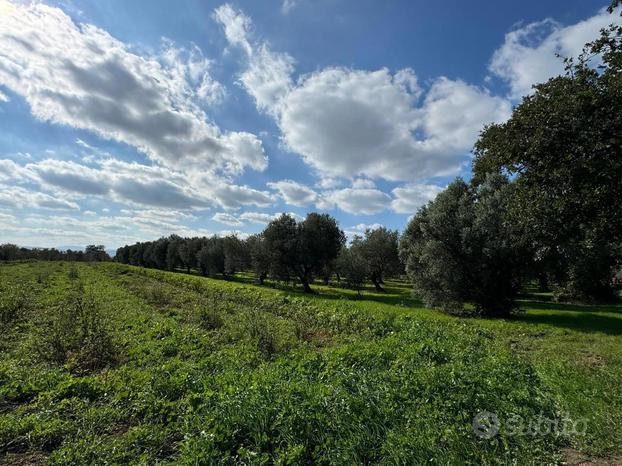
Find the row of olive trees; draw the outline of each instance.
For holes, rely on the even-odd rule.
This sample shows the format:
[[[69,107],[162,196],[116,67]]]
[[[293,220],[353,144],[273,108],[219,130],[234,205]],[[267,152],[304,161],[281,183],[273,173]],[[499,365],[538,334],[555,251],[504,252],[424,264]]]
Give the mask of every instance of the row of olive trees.
[[[115,258],[117,261],[134,265],[172,270],[183,268],[188,271],[197,270],[202,274],[230,278],[238,271],[253,270],[260,284],[267,278],[283,282],[298,281],[306,292],[312,292],[311,285],[316,278],[328,284],[332,276],[351,287],[360,291],[366,281],[370,281],[377,291],[382,291],[383,277],[399,275],[403,270],[398,254],[398,233],[384,228],[366,231],[364,237],[355,237],[350,246],[346,246],[345,236],[334,218],[326,214],[311,213],[302,221],[297,221],[291,216],[284,214],[270,223],[263,232],[243,240],[235,236],[182,238],[174,235],[149,242],[144,242],[118,248]],[[356,262],[350,260],[353,255],[357,257]]]
[[[90,245],[86,246],[85,250],[73,250],[69,249],[61,251],[55,248],[31,248],[21,247],[10,243],[0,244],[0,261],[44,260],[45,261],[107,261],[111,260],[103,245]]]
[[[115,256],[116,261],[133,265],[154,268],[172,270],[183,268],[187,270],[196,269],[204,275],[221,275],[226,279],[249,266],[250,257],[245,243],[235,236],[219,237],[214,236],[209,238],[205,237],[183,238],[176,235],[172,235],[154,241],[137,243],[119,248]]]
[[[622,265],[622,26],[613,26],[601,32],[601,37],[587,46],[583,55],[576,60],[567,60],[567,73],[536,86],[532,95],[524,98],[507,122],[486,127],[475,147],[474,176],[470,183],[457,179],[432,202],[418,211],[404,232],[400,246],[400,253],[415,288],[427,304],[451,311],[461,311],[468,302],[480,313],[491,315],[506,314],[516,307],[515,300],[522,280],[537,280],[542,291],[553,290],[559,299],[586,302],[608,301],[615,298],[615,273]],[[590,65],[590,58],[599,55],[602,62],[597,70]]]

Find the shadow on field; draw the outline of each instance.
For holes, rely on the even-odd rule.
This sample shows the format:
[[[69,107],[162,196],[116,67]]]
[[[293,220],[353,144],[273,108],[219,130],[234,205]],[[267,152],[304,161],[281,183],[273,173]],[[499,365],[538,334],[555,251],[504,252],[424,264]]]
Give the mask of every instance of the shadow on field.
[[[530,309],[561,311],[570,311],[588,313],[613,313],[622,314],[622,303],[605,304],[601,305],[572,304],[560,303],[545,301],[519,300],[520,304]]]
[[[543,324],[587,333],[598,332],[610,335],[622,335],[622,307],[613,305],[591,306],[529,301],[520,303],[529,311],[515,316],[512,320],[533,324]]]

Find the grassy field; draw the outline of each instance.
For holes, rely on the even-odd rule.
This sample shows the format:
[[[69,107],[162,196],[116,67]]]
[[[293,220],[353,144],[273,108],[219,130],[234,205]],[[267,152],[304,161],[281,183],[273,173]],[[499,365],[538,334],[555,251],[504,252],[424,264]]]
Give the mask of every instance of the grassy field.
[[[317,286],[318,296],[305,296],[293,290],[281,290],[113,264],[26,263],[0,266],[0,464],[373,464],[555,464],[564,461],[569,451],[582,452],[613,464],[622,456],[622,306],[575,306],[552,303],[546,295],[525,295],[521,303],[526,312],[508,320],[462,319],[423,308],[404,283],[389,283],[386,295],[366,291],[361,299],[342,289]]]

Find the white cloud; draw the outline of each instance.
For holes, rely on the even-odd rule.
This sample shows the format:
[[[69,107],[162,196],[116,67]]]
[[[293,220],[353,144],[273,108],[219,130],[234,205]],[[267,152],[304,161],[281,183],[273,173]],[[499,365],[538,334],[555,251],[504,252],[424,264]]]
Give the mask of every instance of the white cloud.
[[[200,48],[195,43],[189,48],[177,47],[173,41],[166,39],[164,40],[165,48],[161,55],[161,60],[168,68],[173,78],[177,81],[180,88],[187,87],[191,94],[207,104],[214,105],[222,102],[226,95],[226,90],[224,86],[213,78],[210,73],[211,61],[205,58]]]
[[[389,205],[392,199],[389,195],[375,188],[374,183],[369,180],[359,179],[353,181],[352,187],[318,192],[307,186],[292,180],[283,180],[276,182],[268,183],[269,187],[278,191],[281,198],[288,204],[301,207],[307,207],[313,205],[322,210],[328,210],[336,207],[348,213],[368,215],[384,211]]]
[[[352,181],[352,187],[361,189],[363,188],[367,188],[372,189],[370,188],[375,188],[375,184],[372,180],[360,178],[359,178]]]
[[[377,189],[363,188],[343,188],[345,189],[331,191],[323,193],[321,206],[325,208],[334,205],[346,212],[357,215],[369,215],[381,212],[390,206],[391,197],[387,194]]]
[[[176,167],[238,173],[247,168],[262,170],[268,165],[260,140],[253,134],[242,132],[221,132],[194,102],[194,97],[202,95],[208,101],[217,99],[219,86],[208,76],[208,63],[196,47],[189,50],[175,49],[169,44],[162,56],[143,56],[133,53],[127,45],[115,39],[105,31],[89,24],[76,24],[59,9],[38,3],[16,4],[7,13],[0,16],[0,83],[26,99],[34,116],[43,120],[91,131],[104,138],[126,143],[145,153],[150,158]]]
[[[271,214],[256,212],[244,212],[238,217],[242,220],[258,224],[266,224],[273,220],[278,214]]]
[[[94,243],[104,244],[109,247],[117,247],[124,244],[129,244],[139,241],[152,240],[159,237],[174,234],[178,234],[182,236],[209,236],[215,233],[205,229],[189,227],[179,222],[194,219],[183,212],[171,210],[149,210],[122,210],[120,214],[115,216],[102,216],[95,218],[78,218],[67,215],[30,215],[20,218],[20,222],[0,222],[0,236],[4,240],[23,245],[34,245],[44,247],[53,247],[65,244],[83,245]]]
[[[12,160],[8,159],[0,159],[0,181],[7,181],[14,180],[20,182],[27,180],[31,178],[31,173],[26,169]]]
[[[5,102],[5,103],[10,101],[9,97],[1,91],[0,92],[0,102]]]
[[[25,208],[38,208],[56,210],[78,210],[79,206],[76,202],[56,196],[52,196],[48,194],[41,192],[29,190],[21,187],[15,186],[0,185],[0,206],[22,209]]]
[[[241,47],[247,54],[252,55],[252,49],[247,36],[252,25],[251,19],[241,12],[234,10],[229,4],[225,4],[215,9],[213,15],[214,19],[223,25],[227,41],[233,45]]]
[[[212,218],[214,220],[220,223],[221,223],[232,226],[238,226],[243,224],[243,222],[241,221],[236,217],[230,214],[222,212],[220,212],[215,214]]]
[[[252,20],[241,11],[233,9],[228,3],[214,10],[213,18],[223,26],[226,38],[231,45],[240,47],[246,53],[249,63],[248,68],[240,76],[239,80],[242,85],[255,100],[257,107],[261,110],[276,115],[276,109],[291,87],[294,61],[292,57],[286,54],[273,52],[267,44],[251,44],[249,37]]]
[[[408,214],[414,214],[419,208],[435,198],[437,194],[443,190],[443,188],[435,185],[425,184],[411,184],[393,189],[392,194],[395,196],[391,203],[391,209],[397,213]]]
[[[286,15],[287,14],[299,3],[299,0],[283,0],[281,9],[282,13]]]
[[[271,188],[277,190],[284,201],[288,204],[302,207],[312,205],[318,201],[318,194],[312,189],[307,186],[292,180],[280,180],[282,181],[273,182],[266,184]]]
[[[392,180],[406,180],[436,176],[457,174],[465,160],[464,155],[470,150],[484,122],[503,121],[510,114],[510,105],[504,100],[492,96],[482,89],[460,82],[441,78],[434,83],[421,106],[415,106],[418,93],[414,94],[401,84],[385,69],[373,72],[342,69],[329,69],[304,77],[298,86],[286,98],[279,123],[286,145],[293,151],[301,154],[307,163],[321,171],[336,176],[364,175]],[[448,128],[447,120],[455,124]]]
[[[325,189],[333,189],[341,186],[344,184],[342,179],[335,178],[329,177],[323,177],[319,180],[318,185],[319,187]]]
[[[1,212],[0,213],[0,225],[5,224],[13,223],[17,223],[17,219],[14,215]]]
[[[451,175],[459,172],[483,124],[506,120],[510,113],[510,103],[502,98],[492,96],[487,90],[458,81],[441,78],[434,81],[424,99],[414,71],[406,68],[393,73],[386,69],[370,71],[336,67],[323,69],[300,77],[293,82],[294,61],[289,55],[272,51],[267,43],[254,42],[249,37],[250,17],[226,5],[227,15],[218,15],[230,44],[245,49],[249,63],[240,78],[244,88],[255,99],[257,107],[273,116],[281,131],[284,144],[289,150],[302,156],[305,162],[322,173],[334,177],[364,176],[399,181]]]
[[[532,85],[544,82],[554,76],[563,74],[564,66],[561,58],[556,58],[555,54],[565,57],[575,57],[580,54],[584,45],[598,37],[601,29],[612,23],[621,23],[619,15],[610,15],[603,9],[597,14],[585,20],[569,26],[564,26],[551,19],[531,23],[507,33],[503,45],[494,53],[489,67],[491,72],[506,81],[510,88],[510,96],[515,99],[532,92]]]
[[[357,235],[362,236],[366,230],[374,230],[383,227],[383,225],[378,223],[368,224],[361,223],[359,224],[345,228],[344,232],[350,240]]]
[[[247,205],[267,207],[274,203],[274,196],[268,192],[234,184],[230,180],[203,173],[192,175],[183,172],[175,171],[163,166],[150,166],[137,163],[130,163],[110,158],[96,160],[92,167],[73,162],[48,159],[22,166],[10,160],[0,160],[0,180],[19,182],[25,180],[36,183],[49,189],[55,189],[67,193],[76,193],[100,197],[130,204],[186,210],[191,209],[203,209],[219,205],[226,208],[237,208]]]
[[[255,100],[257,107],[261,110],[276,116],[283,103],[283,99],[287,96],[293,85],[291,75],[294,69],[294,59],[288,55],[272,52],[266,44],[262,44],[249,59],[249,68],[240,75],[240,82]]]

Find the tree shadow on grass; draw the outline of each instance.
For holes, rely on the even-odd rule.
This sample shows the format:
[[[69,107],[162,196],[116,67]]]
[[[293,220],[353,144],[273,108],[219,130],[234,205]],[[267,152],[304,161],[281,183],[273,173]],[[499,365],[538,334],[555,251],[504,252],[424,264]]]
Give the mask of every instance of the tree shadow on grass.
[[[577,331],[588,333],[598,332],[610,335],[622,335],[622,316],[602,314],[595,312],[582,312],[568,311],[570,312],[539,313],[541,312],[529,313],[522,313],[513,317],[511,320],[523,323],[547,325]]]
[[[571,311],[585,313],[613,313],[622,314],[622,303],[600,304],[588,305],[590,304],[579,304],[559,303],[550,301],[532,300],[524,299],[518,301],[521,306],[528,309],[539,310],[562,311]]]
[[[519,305],[528,311],[517,314],[512,320],[526,323],[547,325],[586,333],[599,332],[610,335],[622,335],[622,302],[598,305],[559,303],[538,297],[522,295],[524,299],[519,299]]]

